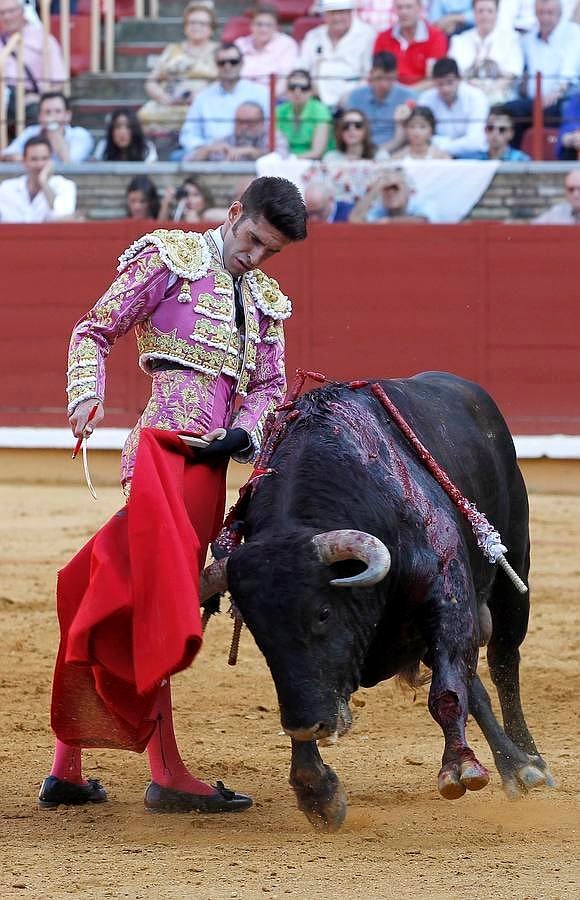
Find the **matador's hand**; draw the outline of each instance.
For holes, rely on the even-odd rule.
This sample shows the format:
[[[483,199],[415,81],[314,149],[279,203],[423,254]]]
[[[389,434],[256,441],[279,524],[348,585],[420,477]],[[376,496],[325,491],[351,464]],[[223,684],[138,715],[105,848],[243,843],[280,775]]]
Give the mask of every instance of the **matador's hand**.
[[[230,456],[234,453],[249,449],[251,445],[250,439],[248,434],[243,428],[235,428],[231,429],[227,429],[224,437],[212,439],[208,446],[195,451],[195,458],[196,462],[211,463],[220,461],[226,456]],[[213,432],[203,436],[206,439],[212,437]]]
[[[79,404],[69,418],[69,422],[71,426],[74,436],[78,438],[86,434],[87,436],[91,434],[94,428],[104,417],[104,411],[103,404],[96,398],[90,398]],[[87,425],[88,418],[91,411],[97,404],[97,410],[90,423]]]

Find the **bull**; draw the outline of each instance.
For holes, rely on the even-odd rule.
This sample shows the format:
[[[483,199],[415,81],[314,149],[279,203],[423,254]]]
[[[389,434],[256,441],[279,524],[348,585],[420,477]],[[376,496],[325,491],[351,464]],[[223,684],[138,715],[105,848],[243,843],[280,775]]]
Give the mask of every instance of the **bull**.
[[[429,711],[443,731],[444,745],[437,789],[448,800],[485,787],[490,776],[467,742],[466,723],[469,710],[486,736],[506,792],[514,797],[536,786],[554,784],[526,724],[520,700],[519,647],[527,632],[530,594],[519,593],[503,571],[485,559],[466,520],[426,468],[372,391],[335,383],[302,396],[295,405],[298,413],[267,463],[274,472],[255,486],[244,517],[244,544],[205,571],[204,581],[210,592],[226,587],[266,660],[275,682],[283,729],[292,739],[291,781],[300,807],[314,826],[331,832],[339,828],[346,814],[346,795],[334,771],[322,762],[317,743],[348,727],[348,702],[353,692],[397,675],[417,683],[421,662],[430,669]],[[450,374],[433,372],[379,383],[413,430],[459,488],[501,533],[513,569],[527,582],[530,556],[527,494],[508,427],[493,400],[480,386]],[[490,698],[476,671],[480,646],[486,645],[490,673],[502,707],[503,729],[493,713]]]

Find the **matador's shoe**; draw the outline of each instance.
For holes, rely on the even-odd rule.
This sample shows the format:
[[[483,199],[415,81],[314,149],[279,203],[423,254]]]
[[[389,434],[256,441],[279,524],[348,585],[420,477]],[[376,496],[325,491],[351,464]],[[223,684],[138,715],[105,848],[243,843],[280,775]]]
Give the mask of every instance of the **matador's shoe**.
[[[155,782],[151,782],[146,789],[144,800],[145,808],[151,812],[179,813],[184,812],[212,813],[235,812],[247,809],[253,805],[252,798],[246,795],[240,794],[226,788],[223,782],[219,781],[214,785],[215,793],[210,795],[198,795],[164,787]]]
[[[61,805],[79,806],[89,803],[102,803],[108,800],[107,793],[98,780],[89,778],[85,784],[78,784],[63,780],[51,775],[46,777],[43,781],[39,792],[38,805],[39,809],[53,809]]]

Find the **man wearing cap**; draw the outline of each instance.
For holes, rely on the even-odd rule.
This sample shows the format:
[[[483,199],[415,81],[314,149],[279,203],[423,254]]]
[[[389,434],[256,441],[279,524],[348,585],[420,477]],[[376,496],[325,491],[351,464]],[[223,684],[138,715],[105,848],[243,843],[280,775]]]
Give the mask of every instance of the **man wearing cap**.
[[[357,202],[349,218],[349,222],[381,224],[392,223],[428,222],[433,220],[433,216],[426,206],[415,199],[415,189],[404,170],[398,168],[383,172],[369,187],[367,191]]]
[[[299,66],[309,71],[316,86],[316,90],[321,101],[333,109],[339,107],[350,91],[365,79],[371,67],[372,51],[375,35],[371,27],[354,16],[355,0],[323,0],[321,5],[325,23],[313,29],[306,34],[301,49]]]

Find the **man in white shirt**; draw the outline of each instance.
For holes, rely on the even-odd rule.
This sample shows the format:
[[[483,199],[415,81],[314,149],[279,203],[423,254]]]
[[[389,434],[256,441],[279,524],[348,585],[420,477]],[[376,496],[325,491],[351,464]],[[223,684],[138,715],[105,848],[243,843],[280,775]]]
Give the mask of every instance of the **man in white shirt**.
[[[536,0],[536,13],[538,28],[530,31],[522,38],[526,76],[522,88],[522,97],[506,105],[516,124],[513,145],[519,148],[524,132],[531,124],[536,87],[535,80],[538,71],[543,74],[542,103],[544,114],[544,126],[557,127],[561,120],[561,104],[567,93],[580,80],[580,26],[565,19],[562,13],[561,0]]]
[[[41,97],[39,103],[38,124],[28,126],[1,152],[2,160],[21,161],[25,144],[32,137],[40,135],[46,138],[51,146],[53,161],[59,163],[78,163],[87,160],[93,148],[94,141],[89,131],[81,126],[71,126],[71,113],[69,99],[60,92],[46,92]]]
[[[355,0],[323,0],[324,24],[309,31],[306,35],[302,44],[298,66],[307,70],[313,79],[319,99],[332,109],[338,107],[348,94],[364,80],[370,71],[375,34],[373,29],[354,15]]]
[[[437,61],[433,68],[433,78],[435,86],[420,94],[418,103],[431,109],[436,119],[436,131],[433,141],[436,146],[455,157],[485,149],[486,142],[484,129],[489,109],[489,103],[483,91],[461,81],[457,64],[455,60],[446,57]]]
[[[30,137],[23,149],[23,163],[27,173],[17,178],[7,179],[0,184],[0,223],[42,223],[73,218],[76,205],[76,185],[71,180],[52,174],[51,145],[44,137]]]

